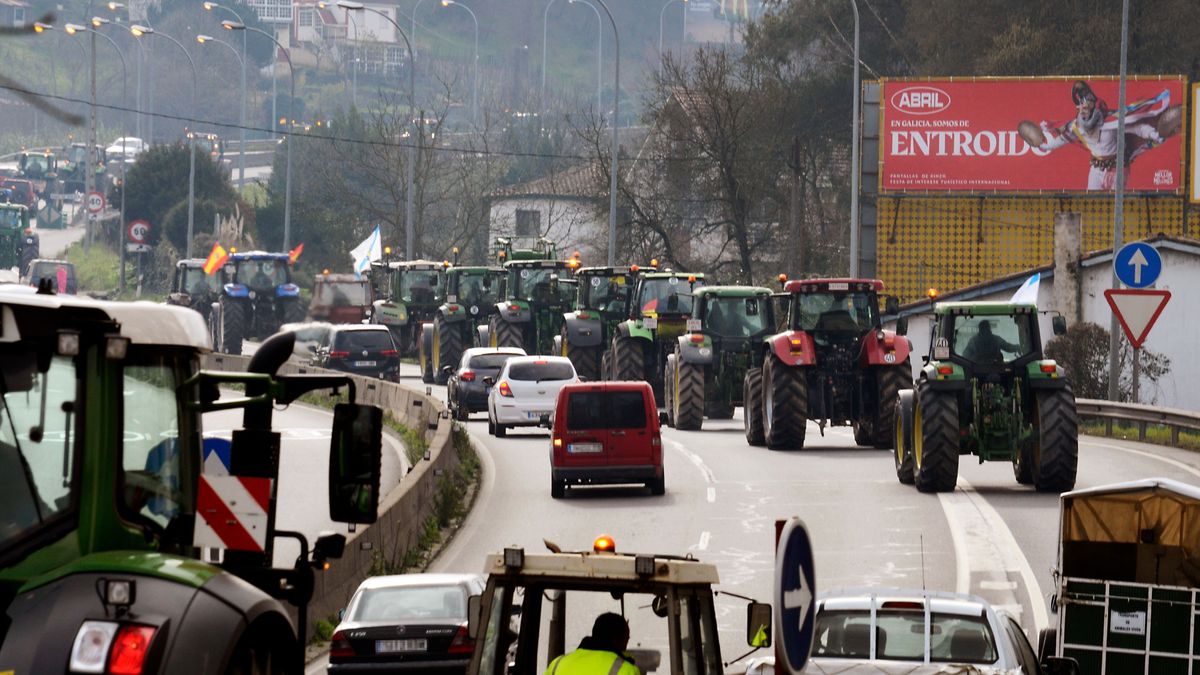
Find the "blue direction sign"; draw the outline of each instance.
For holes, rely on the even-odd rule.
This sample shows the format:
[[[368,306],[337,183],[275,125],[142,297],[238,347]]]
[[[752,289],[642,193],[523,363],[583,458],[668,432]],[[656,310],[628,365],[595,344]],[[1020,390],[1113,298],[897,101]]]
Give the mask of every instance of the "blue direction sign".
[[[778,658],[784,660],[782,664],[776,663],[777,671],[795,675],[803,669],[808,659],[813,638],[816,587],[812,548],[808,533],[800,518],[793,517],[784,525],[776,554],[776,569],[774,593],[776,644],[782,647],[777,650]]]
[[[1162,259],[1155,248],[1144,242],[1132,242],[1123,246],[1114,258],[1114,271],[1119,281],[1129,287],[1134,288],[1144,288],[1153,284],[1159,276],[1162,270]]]

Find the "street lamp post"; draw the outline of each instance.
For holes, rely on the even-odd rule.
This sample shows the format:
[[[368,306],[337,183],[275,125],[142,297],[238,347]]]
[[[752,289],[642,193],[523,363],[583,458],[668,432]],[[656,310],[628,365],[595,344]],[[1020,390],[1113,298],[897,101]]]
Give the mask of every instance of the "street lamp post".
[[[854,64],[852,109],[851,201],[850,232],[850,277],[858,278],[860,262],[859,247],[859,172],[860,168],[859,145],[859,123],[860,69],[859,53],[860,43],[860,24],[857,0],[851,0],[854,16],[854,43],[853,56]]]
[[[463,8],[469,13],[474,23],[474,62],[472,96],[472,118],[477,124],[478,120],[477,90],[478,85],[479,47],[479,25],[476,14],[470,7],[455,0],[441,0],[442,7],[457,6]]]
[[[424,0],[416,0],[411,12],[411,38],[415,47],[417,32],[416,34],[417,27],[416,17],[417,15],[417,10]]]
[[[142,109],[143,105],[142,86],[142,65],[145,60],[143,44],[137,40],[133,40],[134,44],[138,46],[138,57],[136,61],[135,86],[135,135],[139,138],[143,138],[142,133]],[[108,9],[113,12],[126,7],[123,3],[111,1],[107,3]]]
[[[686,39],[686,19],[687,9],[686,4],[688,0],[668,0],[663,6],[660,11],[659,39],[658,44],[658,53],[660,61],[659,66],[659,77],[662,78],[663,74],[663,28],[665,9],[675,2],[679,1],[683,3],[683,11],[684,33],[681,38],[681,53],[683,48],[683,44]]]
[[[589,0],[568,0],[569,5],[577,2],[584,4],[591,8],[595,14],[597,19],[597,115],[603,118],[602,106],[602,32],[602,19],[598,10]]]
[[[195,132],[189,138],[190,154],[189,171],[188,206],[187,237],[185,248],[185,257],[192,257],[192,242],[194,231],[195,181]],[[176,39],[164,33],[158,32],[149,27],[135,24],[130,27],[133,36],[140,38],[146,35],[156,35],[164,38],[175,44],[186,57],[192,70],[193,82],[191,101],[191,110],[196,111],[197,72],[194,60],[184,46]]]
[[[415,57],[409,38],[395,21],[386,13],[371,7],[366,7],[363,3],[356,0],[338,0],[337,6],[346,10],[360,11],[364,10],[372,12],[382,17],[392,25],[404,41],[409,55],[409,88],[410,118],[415,109]],[[414,248],[415,241],[413,211],[414,187],[414,166],[416,159],[414,155],[414,145],[410,142],[408,149],[409,158],[406,164],[406,213],[405,218],[406,254],[410,260],[417,258]]]
[[[240,117],[239,183],[239,187],[244,187],[245,183],[246,109],[247,75],[246,63],[248,59],[246,37],[246,32],[242,33],[242,52],[239,61],[241,65],[241,81],[242,95]],[[234,16],[238,22],[244,25],[242,17],[233,9],[213,2],[205,1],[202,6],[208,11],[219,8],[228,12]],[[275,111],[273,103],[272,115],[274,120]],[[208,38],[215,41],[220,42],[214,38]],[[274,63],[271,68],[274,72]]]
[[[604,10],[608,17],[614,33],[614,110],[612,122],[611,158],[610,167],[610,204],[607,266],[615,265],[618,174],[618,142],[620,83],[619,79],[620,69],[619,42],[619,33],[613,17],[604,0],[595,0]]]
[[[245,140],[245,121],[244,117],[246,106],[246,98],[247,94],[245,77],[242,78],[241,102],[241,148],[239,160],[241,165],[239,169],[239,185],[244,188],[244,162]],[[244,60],[238,50],[228,43],[222,40],[206,35],[196,35],[197,42],[202,45],[211,42],[220,44],[231,50],[245,73],[245,65]]]
[[[295,80],[294,66],[290,58],[290,52],[272,35],[260,29],[236,22],[226,20],[222,22],[222,27],[228,30],[252,31],[267,37],[284,54],[289,67],[290,93],[288,109],[288,124],[285,154],[286,158],[283,250],[290,250],[290,234],[292,155],[293,138],[292,133],[294,122]]]

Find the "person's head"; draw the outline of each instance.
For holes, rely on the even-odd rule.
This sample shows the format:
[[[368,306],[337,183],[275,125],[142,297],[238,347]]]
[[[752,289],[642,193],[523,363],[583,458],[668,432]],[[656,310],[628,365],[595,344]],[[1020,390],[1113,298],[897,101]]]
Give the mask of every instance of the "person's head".
[[[618,653],[623,652],[627,647],[630,635],[628,625],[625,619],[619,614],[610,612],[601,614],[596,618],[590,635],[594,641]]]
[[[979,324],[979,333],[982,335],[991,335],[992,331],[990,322],[985,320]]]
[[[1072,100],[1078,110],[1078,119],[1085,128],[1090,130],[1099,122],[1103,115],[1098,104],[1098,100],[1094,92],[1086,82],[1081,80],[1075,82],[1072,88]]]

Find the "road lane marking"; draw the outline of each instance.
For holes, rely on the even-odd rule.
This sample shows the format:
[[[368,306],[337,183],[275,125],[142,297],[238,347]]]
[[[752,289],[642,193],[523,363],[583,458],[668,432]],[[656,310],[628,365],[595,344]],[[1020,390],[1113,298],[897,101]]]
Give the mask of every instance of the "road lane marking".
[[[703,551],[707,549],[710,539],[710,531],[703,531],[700,536],[699,541],[697,545],[697,549]]]
[[[972,575],[980,576],[978,587],[993,605],[1021,607],[1014,591],[1016,585],[1007,577],[1010,573],[1019,575],[1025,587],[1034,616],[1034,634],[1049,626],[1049,619],[1040,585],[1012,533],[999,513],[960,476],[958,480],[959,489],[950,493],[939,493],[938,497],[949,525],[955,550],[957,579],[956,586],[959,593],[971,593]]]
[[[1200,469],[1180,461],[1160,455],[1148,452],[1120,446],[1103,443],[1088,442],[1089,445],[1111,449],[1125,452],[1160,461],[1171,465],[1200,477]]]
[[[707,501],[710,503],[715,503],[716,497],[716,491],[714,487],[707,487]]]
[[[715,484],[716,480],[714,475],[710,468],[706,466],[702,458],[698,455],[689,450],[681,442],[671,439],[667,439],[668,443],[674,448],[690,460],[701,472],[706,482],[711,485]]]

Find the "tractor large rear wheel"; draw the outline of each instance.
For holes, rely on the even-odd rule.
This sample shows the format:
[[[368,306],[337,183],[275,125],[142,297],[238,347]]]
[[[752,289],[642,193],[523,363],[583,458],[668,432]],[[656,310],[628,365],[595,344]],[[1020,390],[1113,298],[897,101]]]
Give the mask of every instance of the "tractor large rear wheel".
[[[951,491],[956,487],[959,458],[959,421],[956,393],[935,391],[926,384],[922,384],[917,390],[913,429],[914,482],[921,492],[942,492]]]
[[[432,359],[433,335],[433,330],[431,325],[421,324],[418,336],[418,361],[421,374],[422,382],[426,384],[432,384],[434,381],[434,375]]]
[[[871,431],[869,443],[880,449],[886,449],[894,446],[893,432],[894,428],[895,408],[899,391],[913,387],[912,371],[907,364],[879,368],[876,373],[876,390],[878,407],[868,427]]]
[[[445,320],[445,317],[439,314],[433,321],[433,363],[434,383],[441,385],[445,385],[449,378],[449,373],[443,371],[444,367],[449,366],[452,370],[456,368],[464,350],[462,334],[458,327]]]
[[[645,374],[644,358],[642,347],[638,340],[628,336],[616,336],[613,343],[611,366],[614,374],[614,379],[624,381],[645,381]]]
[[[762,411],[765,444],[772,449],[797,449],[803,447],[807,420],[807,383],[802,369],[786,365],[774,356],[768,356],[765,360],[763,371],[763,392]]]
[[[704,383],[704,367],[680,360],[676,353],[674,367],[674,379],[664,382],[664,389],[671,388],[670,398],[674,409],[674,427],[681,430],[698,430],[702,428],[705,390]]]
[[[614,379],[611,368],[611,350],[605,350],[601,356],[600,361],[600,379],[605,380],[610,380]]]
[[[221,333],[222,343],[226,353],[236,355],[242,355],[242,345],[247,327],[247,308],[246,303],[224,296],[220,299],[221,323]]]
[[[499,316],[494,315],[489,320],[489,342],[491,347],[524,347],[520,326],[506,320]]]
[[[281,301],[284,303],[282,315],[284,323],[303,323],[307,317],[307,311],[298,298]]]
[[[761,446],[765,444],[765,438],[763,425],[762,396],[762,368],[751,368],[746,371],[743,383],[743,425],[747,443],[752,446]]]
[[[560,333],[563,354],[572,362],[579,377],[588,381],[600,380],[600,346],[586,347],[574,345],[568,340],[568,331],[565,326]]]
[[[1067,387],[1056,390],[1040,390],[1035,395],[1037,412],[1036,425],[1038,441],[1033,464],[1033,481],[1037,491],[1061,493],[1073,489],[1076,481],[1078,458],[1078,419],[1075,400],[1071,389]]]
[[[898,392],[896,401],[893,428],[893,451],[896,474],[900,483],[910,485],[914,483],[913,434],[914,416],[914,391],[910,389],[903,389]]]

